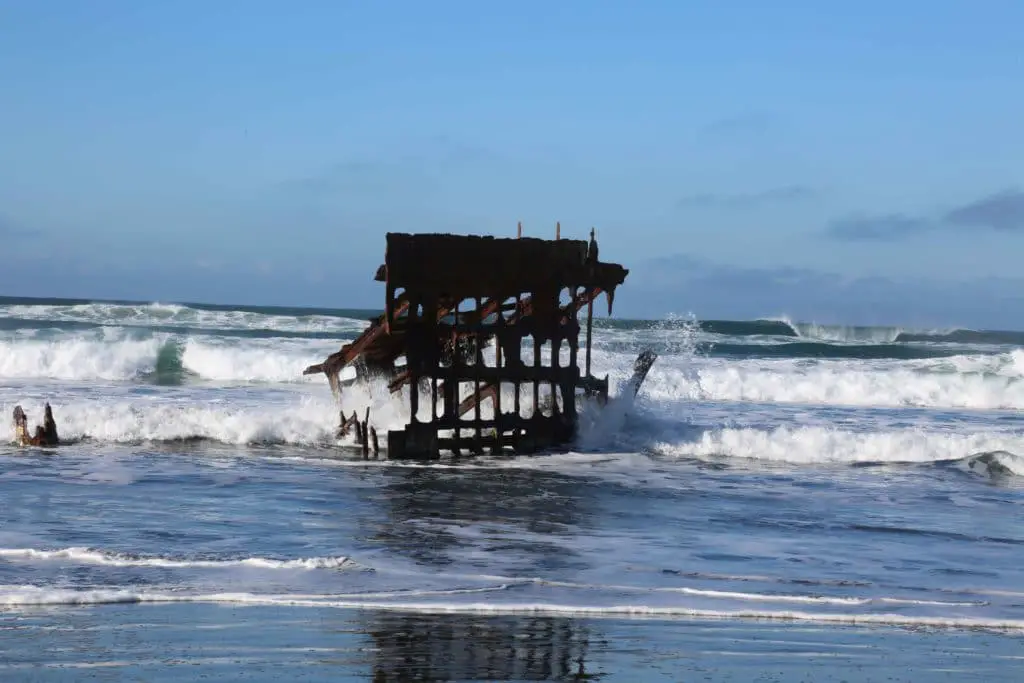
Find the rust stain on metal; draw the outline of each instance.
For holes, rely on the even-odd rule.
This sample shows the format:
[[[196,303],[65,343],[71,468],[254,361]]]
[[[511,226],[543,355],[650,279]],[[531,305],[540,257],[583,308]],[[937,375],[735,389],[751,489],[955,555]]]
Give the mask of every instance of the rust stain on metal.
[[[376,376],[387,377],[391,393],[409,387],[410,420],[404,429],[387,432],[388,458],[435,459],[442,454],[532,452],[566,444],[575,437],[577,425],[577,390],[607,400],[608,382],[590,375],[593,301],[605,293],[611,315],[615,292],[629,273],[619,264],[600,262],[593,229],[589,241],[563,239],[559,223],[554,241],[522,236],[521,223],[516,238],[438,234],[387,233],[385,261],[374,277],[385,284],[385,311],[356,339],[320,363],[308,367],[303,374],[325,373],[336,396],[343,389],[338,375],[346,366],[355,365],[357,382]],[[365,456],[369,452],[371,434],[375,454],[378,442],[367,413],[362,421],[357,414],[342,418],[339,436],[354,428]],[[578,365],[581,331],[585,333],[585,372]],[[502,387],[512,389],[511,412],[502,404]],[[529,414],[523,415],[523,396],[532,398]],[[483,418],[480,407],[490,400],[491,416]],[[421,399],[431,404],[426,419],[421,415]],[[560,351],[567,344],[568,364],[563,366]],[[549,391],[549,400],[542,404],[540,387]],[[486,358],[483,349],[494,346],[493,358]],[[582,324],[577,314],[585,307],[588,313]]]

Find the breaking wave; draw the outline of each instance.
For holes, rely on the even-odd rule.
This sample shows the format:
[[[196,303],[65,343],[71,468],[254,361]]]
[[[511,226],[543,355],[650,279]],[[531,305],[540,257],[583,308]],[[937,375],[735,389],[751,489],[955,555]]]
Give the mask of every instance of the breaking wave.
[[[345,335],[361,330],[373,312],[364,310],[302,309],[275,307],[240,307],[215,305],[124,302],[95,302],[71,300],[52,300],[16,299],[0,297],[0,331],[27,326],[62,329],[90,329],[95,326],[115,326],[119,327],[248,332],[273,332],[278,334]]]
[[[214,336],[175,337],[169,334],[135,335],[118,328],[107,328],[99,332],[45,339],[28,338],[0,340],[0,379],[43,379],[122,382],[129,381],[163,384],[178,384],[193,379],[227,382],[307,382],[313,380],[302,376],[303,368],[337,350],[340,342],[335,339],[316,341],[300,339],[252,339],[244,341]]]
[[[701,332],[722,337],[734,337],[793,338],[832,343],[867,344],[893,344],[922,343],[976,345],[1024,345],[1024,331],[976,330],[961,328],[919,330],[896,326],[868,326],[821,324],[813,322],[797,322],[785,317],[742,321],[722,320],[702,320],[693,322]],[[598,320],[598,327],[627,330],[648,328],[661,323],[621,320]]]
[[[724,342],[702,342],[697,345],[697,352],[710,356],[744,358],[808,358],[865,360],[878,359],[907,360],[948,357],[959,353],[955,349],[921,346],[911,346],[892,343],[880,343],[849,345],[840,345],[823,342],[804,341],[770,344],[759,344],[755,345]]]
[[[678,417],[645,414],[639,421],[627,421],[625,413],[643,409],[624,398],[620,409],[614,401],[597,423],[583,416],[578,447],[583,452],[611,452],[626,443],[630,449],[660,457],[708,460],[733,459],[806,465],[848,465],[902,463],[958,463],[967,471],[992,477],[1021,476],[1024,472],[1024,435],[1013,430],[997,431],[985,429],[974,432],[937,427],[919,428],[880,428],[874,431],[859,431],[827,426],[800,426],[791,422],[772,428],[746,427],[706,428],[687,424]],[[338,438],[335,432],[339,419],[338,408],[328,394],[317,399],[293,396],[290,402],[241,405],[232,403],[202,404],[169,401],[137,402],[85,401],[67,405],[53,405],[62,438],[66,443],[111,443],[120,444],[206,442],[235,446],[254,445],[329,448],[354,445],[353,437]],[[373,404],[370,423],[380,432],[401,427],[408,420],[403,402],[384,393]],[[29,417],[41,415],[41,404],[25,403]],[[363,406],[366,400],[352,395],[348,400]],[[13,405],[4,404],[1,409],[8,414]]]
[[[967,433],[906,429],[883,431],[859,432],[827,427],[805,427],[782,426],[771,429],[744,428],[684,429],[673,438],[662,437],[650,447],[656,454],[672,457],[707,459],[738,458],[755,461],[778,462],[794,464],[870,464],[959,463],[976,472],[981,463],[993,462],[992,469],[998,465],[1006,473],[1016,475],[1024,474],[1024,458],[1017,454],[1024,454],[1024,435],[1015,433]],[[990,454],[1001,453],[997,462]]]
[[[645,383],[642,395],[653,401],[701,400],[858,406],[955,408],[978,410],[1024,410],[1024,350],[1003,354],[958,356],[898,363],[882,361],[849,361],[747,360],[724,363],[711,360],[676,360],[666,357],[658,360]]]
[[[354,309],[328,309],[114,301],[106,302],[63,299],[41,299],[0,297],[0,331],[31,327],[73,330],[91,329],[97,326],[115,326],[141,328],[156,328],[178,333],[194,330],[255,335],[265,334],[309,336],[314,338],[353,334],[361,330],[378,311]],[[880,344],[924,342],[991,345],[1024,345],[1024,332],[959,328],[922,330],[893,326],[853,326],[794,321],[787,317],[747,320],[702,320],[693,322],[702,333],[726,337],[785,337],[827,342]],[[595,322],[599,328],[637,331],[664,324],[659,322],[600,318]]]
[[[154,442],[208,441],[231,445],[284,445],[323,446],[338,443],[333,433],[339,421],[337,408],[328,397],[322,401],[304,399],[285,404],[268,403],[255,405],[166,401],[82,401],[66,404],[54,401],[52,405],[62,441],[66,443],[87,442],[134,444]],[[42,404],[34,401],[21,403],[30,417],[43,415]],[[9,415],[13,409],[13,404],[3,404],[3,415]]]

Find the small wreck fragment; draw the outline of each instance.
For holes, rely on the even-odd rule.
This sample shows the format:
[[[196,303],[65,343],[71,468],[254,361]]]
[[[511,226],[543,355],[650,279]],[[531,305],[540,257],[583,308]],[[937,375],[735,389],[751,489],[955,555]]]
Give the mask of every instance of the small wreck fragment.
[[[386,440],[389,459],[437,459],[441,454],[532,453],[569,444],[577,435],[578,397],[591,398],[603,405],[608,399],[608,375],[600,379],[591,374],[593,304],[604,293],[611,315],[616,288],[623,283],[629,271],[618,264],[600,262],[593,229],[588,240],[522,238],[517,238],[439,234],[387,233],[385,262],[377,271],[376,280],[386,284],[385,311],[357,338],[323,361],[305,369],[304,374],[325,374],[336,397],[344,385],[384,377],[392,394],[409,385],[410,421],[403,430],[388,431]],[[376,453],[377,435],[366,415],[361,423],[355,414],[340,419],[339,436],[354,428],[365,455],[372,441]],[[637,360],[631,388],[636,392],[657,356],[647,350]],[[343,383],[338,376],[349,364],[355,366],[355,378]],[[581,330],[585,334],[583,372],[578,364]],[[584,307],[588,310],[582,327],[577,315]],[[481,409],[488,400],[491,409],[485,417]]]
[[[42,425],[37,425],[34,434],[30,434],[28,427],[28,416],[20,405],[16,405],[13,411],[13,419],[15,435],[15,443],[20,446],[56,446],[60,444],[56,423],[50,404],[46,403],[44,409],[44,421]]]

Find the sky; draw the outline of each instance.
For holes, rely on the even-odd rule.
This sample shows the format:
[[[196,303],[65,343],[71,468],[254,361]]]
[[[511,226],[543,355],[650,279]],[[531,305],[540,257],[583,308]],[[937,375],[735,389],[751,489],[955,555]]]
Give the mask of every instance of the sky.
[[[297,3],[234,0],[143,3],[130,0],[0,0],[0,240],[11,247],[0,275],[0,295],[380,308],[384,289],[373,280],[389,231],[513,235],[520,220],[527,236],[553,237],[557,220],[564,236],[585,239],[595,227],[603,259],[623,263],[631,273],[616,298],[616,315],[632,317],[694,314],[702,318],[788,317],[819,322],[1024,327],[1024,87],[1024,52],[1019,48],[1024,6],[1019,0],[826,3],[806,1],[521,1],[517,3],[308,0]]]

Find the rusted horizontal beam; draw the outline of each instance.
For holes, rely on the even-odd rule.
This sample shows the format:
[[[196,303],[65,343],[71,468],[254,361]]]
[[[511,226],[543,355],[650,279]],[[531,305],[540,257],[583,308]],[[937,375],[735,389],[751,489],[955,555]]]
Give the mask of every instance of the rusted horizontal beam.
[[[324,362],[309,366],[303,372],[303,376],[322,372],[330,376],[335,375],[361,355],[374,356],[374,360],[381,364],[390,365],[399,357],[405,354],[404,340],[400,338],[404,331],[393,329],[387,333],[384,323],[385,317],[381,316],[353,342],[345,345],[337,352],[329,356]],[[490,300],[481,308],[481,317],[485,318],[501,310],[501,303],[496,300]],[[455,304],[440,306],[437,311],[437,321],[451,315]],[[407,312],[410,303],[404,295],[396,306],[394,314],[398,315]],[[384,349],[380,348],[386,344],[385,340],[392,337],[398,337]],[[391,390],[395,391],[402,386],[403,382]]]
[[[457,410],[457,415],[460,417],[474,408],[488,398],[494,398],[497,392],[498,383],[492,382],[481,386],[480,391],[475,391],[460,403]]]
[[[524,364],[520,366],[500,367],[502,368],[486,366],[477,368],[472,366],[461,367],[459,366],[438,368],[434,375],[437,379],[445,381],[474,382],[478,377],[482,384],[500,381],[505,382],[552,382],[559,383],[567,381],[577,383],[580,377],[579,367],[569,367],[533,366]]]
[[[492,429],[503,431],[522,430],[553,425],[560,424],[563,418],[561,415],[549,415],[538,414],[525,417],[512,413],[504,413],[498,418],[488,418],[477,421],[440,417],[431,425],[439,430],[459,429],[466,430],[480,428],[481,430]]]
[[[554,429],[548,430],[538,429],[538,425],[527,420],[527,424],[520,428],[524,431],[518,435],[502,433],[482,434],[478,437],[474,436],[457,439],[447,437],[437,438],[436,443],[438,451],[453,451],[457,448],[463,451],[476,452],[496,451],[534,452],[549,448],[565,442],[569,433],[558,423],[553,425]]]

